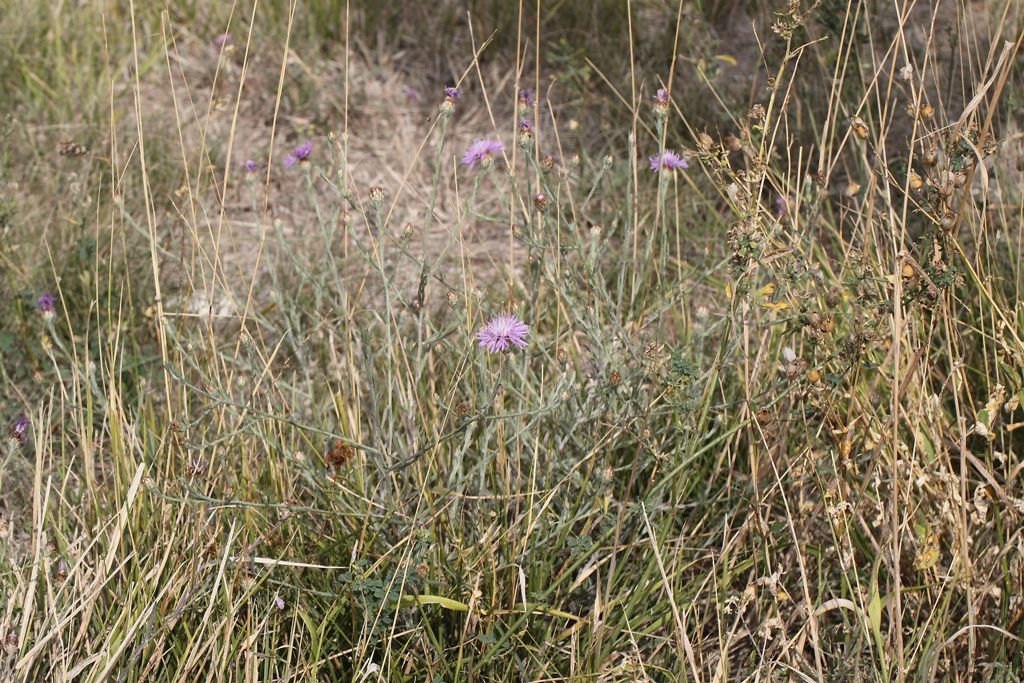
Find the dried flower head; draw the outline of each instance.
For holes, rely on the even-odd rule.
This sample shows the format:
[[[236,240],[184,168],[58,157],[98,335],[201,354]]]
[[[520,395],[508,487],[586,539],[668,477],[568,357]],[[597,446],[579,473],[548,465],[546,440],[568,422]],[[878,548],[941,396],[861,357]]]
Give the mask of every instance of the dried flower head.
[[[324,458],[326,464],[329,468],[337,470],[346,464],[355,454],[354,448],[346,443],[341,439],[336,439],[331,446],[326,452]]]
[[[673,150],[666,150],[662,153],[649,156],[650,167],[652,171],[666,171],[670,172],[688,168],[688,162]]]
[[[384,189],[380,186],[372,186],[369,191],[369,198],[374,205],[379,206],[382,202],[384,198]]]
[[[465,166],[472,167],[479,165],[485,168],[489,167],[493,161],[493,157],[503,151],[503,145],[499,140],[491,139],[479,139],[470,145],[463,157],[462,162]]]
[[[533,201],[535,208],[539,211],[543,211],[549,206],[549,201],[546,195],[542,193],[539,193],[534,196]]]
[[[313,148],[312,140],[306,140],[304,143],[294,148],[290,154],[286,158],[284,162],[284,166],[290,168],[299,163],[307,163]]]
[[[529,333],[529,327],[517,317],[511,314],[504,314],[493,318],[477,333],[476,337],[481,347],[492,353],[507,351],[514,345],[519,348],[525,348],[527,344],[527,337]]]

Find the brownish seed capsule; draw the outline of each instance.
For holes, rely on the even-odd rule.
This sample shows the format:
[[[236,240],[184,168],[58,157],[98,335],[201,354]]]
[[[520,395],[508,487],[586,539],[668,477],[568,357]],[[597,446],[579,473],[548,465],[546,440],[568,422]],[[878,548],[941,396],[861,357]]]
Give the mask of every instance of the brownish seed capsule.
[[[815,328],[819,328],[821,321],[821,314],[816,311],[809,314],[808,319],[810,325]]]
[[[533,200],[535,208],[539,211],[543,211],[549,206],[549,201],[546,195],[542,193],[539,193],[534,196]]]
[[[740,139],[731,133],[726,136],[725,141],[724,141],[727,149],[732,153],[739,152],[742,148],[742,143]]]
[[[835,320],[833,316],[826,316],[822,321],[821,325],[819,329],[823,332],[827,334],[831,334],[835,329],[836,325]]]
[[[940,226],[943,230],[947,231],[952,231],[956,223],[956,214],[950,211],[946,212],[940,221]]]
[[[920,119],[924,120],[928,120],[932,119],[934,115],[934,111],[933,107],[929,104],[926,103],[920,106],[919,115]]]
[[[826,296],[826,303],[830,308],[834,308],[838,306],[841,300],[841,295],[840,290],[836,287],[832,287],[829,291]]]
[[[697,144],[699,150],[704,153],[709,153],[714,145],[714,141],[710,135],[706,132],[702,132],[698,135]]]
[[[922,159],[925,164],[930,167],[935,165],[937,162],[937,151],[934,146],[930,146],[923,152]]]
[[[821,378],[821,372],[817,369],[810,369],[807,374],[807,378],[810,383],[815,384],[819,382]]]
[[[867,140],[869,133],[869,129],[863,120],[859,117],[854,117],[851,121],[851,127],[855,135],[862,140]]]
[[[908,279],[914,277],[915,273],[915,269],[913,267],[910,263],[904,263],[901,269],[901,274],[903,278]]]
[[[618,386],[621,382],[621,375],[619,371],[616,370],[611,372],[609,380],[612,386]]]
[[[916,191],[920,190],[923,186],[924,182],[920,175],[912,171],[909,175],[909,185],[912,190]]]

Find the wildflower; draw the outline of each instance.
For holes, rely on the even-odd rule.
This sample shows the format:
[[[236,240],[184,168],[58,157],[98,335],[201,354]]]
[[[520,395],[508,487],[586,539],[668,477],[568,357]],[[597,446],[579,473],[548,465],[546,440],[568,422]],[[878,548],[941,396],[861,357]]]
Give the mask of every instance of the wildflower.
[[[688,163],[678,154],[672,150],[666,150],[662,153],[649,156],[650,167],[652,171],[673,171],[688,168]]]
[[[653,98],[654,102],[653,106],[655,114],[660,118],[667,116],[669,109],[669,94],[667,89],[663,88],[659,88]]]
[[[52,321],[56,316],[55,308],[56,298],[49,292],[44,292],[37,300],[37,306],[46,321]]]
[[[485,168],[489,167],[493,160],[493,156],[503,150],[503,145],[499,140],[491,139],[479,139],[470,145],[464,155],[462,162],[465,166],[473,167],[479,164]]]
[[[260,168],[259,163],[251,159],[247,159],[244,164],[244,167],[247,173],[252,174],[256,173]]]
[[[383,202],[384,196],[384,189],[380,186],[372,186],[369,191],[369,197],[373,205],[379,208]]]
[[[787,198],[782,195],[777,195],[775,199],[775,210],[776,216],[780,218],[784,216],[788,213],[788,203]]]
[[[535,100],[532,90],[528,89],[521,89],[518,94],[518,103],[520,111],[525,112],[532,110]]]
[[[230,33],[226,32],[215,37],[213,41],[214,46],[219,51],[233,44],[233,38]]]
[[[442,102],[439,106],[439,111],[441,116],[446,119],[451,117],[454,113],[456,100],[458,100],[462,93],[461,89],[453,86],[446,86],[444,89],[444,98]]]
[[[422,100],[420,92],[413,87],[405,85],[407,86],[403,86],[403,92],[406,98],[411,101],[418,101]]]
[[[312,140],[306,140],[304,143],[294,148],[292,152],[286,158],[284,162],[284,166],[290,168],[294,166],[298,163],[306,163],[312,151],[313,145]]]
[[[477,333],[476,337],[481,347],[492,353],[509,350],[513,344],[519,348],[525,348],[527,344],[526,338],[529,333],[529,327],[514,315],[510,314],[504,314],[493,318]]]
[[[518,130],[518,138],[519,142],[522,147],[528,147],[533,137],[533,124],[526,118],[520,120]]]
[[[539,211],[543,211],[549,206],[549,201],[546,195],[542,193],[539,193],[534,196],[533,201],[535,208]]]
[[[274,600],[274,605],[279,611],[283,611],[285,608],[285,601],[280,596],[276,596]]]
[[[21,414],[14,423],[12,430],[12,438],[22,445],[27,444],[28,436],[29,419],[25,414]]]

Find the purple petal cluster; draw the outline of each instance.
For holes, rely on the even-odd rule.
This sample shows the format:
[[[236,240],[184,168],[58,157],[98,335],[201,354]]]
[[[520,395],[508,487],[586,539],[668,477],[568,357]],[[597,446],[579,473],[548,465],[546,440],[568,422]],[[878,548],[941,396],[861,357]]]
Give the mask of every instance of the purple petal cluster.
[[[669,102],[669,94],[667,89],[663,88],[659,88],[656,92],[654,99],[655,105],[668,106]]]
[[[252,159],[247,159],[244,164],[244,167],[247,173],[251,174],[255,173],[260,170],[260,164]]]
[[[533,91],[529,89],[522,89],[519,91],[518,98],[519,104],[523,107],[528,108],[532,108],[534,104],[535,100]]]
[[[513,346],[521,349],[526,347],[529,327],[517,317],[511,314],[504,314],[493,318],[477,333],[476,337],[481,347],[492,353],[508,351]]]
[[[56,300],[53,294],[49,292],[45,292],[39,296],[37,300],[37,308],[45,315],[53,315],[55,312],[55,306]]]
[[[14,423],[12,430],[12,435],[20,444],[24,445],[28,439],[28,428],[30,424],[27,415],[21,414]]]
[[[453,100],[458,100],[462,93],[462,91],[460,88],[452,86],[446,86],[444,89],[445,98]]]
[[[462,163],[469,167],[473,167],[479,164],[486,165],[492,160],[494,156],[503,151],[503,145],[499,140],[493,139],[480,139],[471,144],[463,156]]]
[[[311,154],[313,147],[312,140],[306,140],[304,143],[294,148],[292,152],[286,158],[284,162],[284,166],[290,168],[294,166],[298,163],[307,161]]]
[[[650,167],[652,171],[674,171],[688,168],[688,163],[679,154],[672,150],[666,150],[662,153],[649,156]]]
[[[230,33],[225,32],[215,37],[213,41],[214,46],[219,50],[233,43],[233,39]]]

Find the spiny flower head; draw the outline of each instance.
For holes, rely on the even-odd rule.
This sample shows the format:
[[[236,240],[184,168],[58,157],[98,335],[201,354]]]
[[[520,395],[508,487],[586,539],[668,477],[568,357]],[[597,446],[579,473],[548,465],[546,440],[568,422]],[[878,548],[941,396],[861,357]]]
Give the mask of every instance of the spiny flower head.
[[[473,167],[478,164],[485,168],[489,167],[493,160],[493,156],[503,151],[503,145],[499,140],[491,139],[479,139],[470,145],[463,157],[462,162],[465,166]]]
[[[306,140],[304,143],[294,148],[290,154],[286,158],[284,162],[284,166],[290,168],[301,162],[307,162],[311,154],[313,147],[312,140]]]
[[[650,167],[652,171],[667,171],[671,172],[688,168],[688,163],[678,154],[675,151],[666,149],[663,153],[649,156]]]
[[[659,88],[656,93],[653,99],[654,101],[653,106],[656,116],[663,117],[667,115],[669,108],[669,94],[667,89],[663,88]]]
[[[493,318],[477,333],[476,337],[481,347],[492,353],[502,352],[510,350],[513,345],[521,349],[527,346],[527,337],[529,333],[529,327],[513,314],[503,314]]]
[[[527,147],[533,139],[534,132],[533,125],[528,119],[524,118],[519,121],[518,130],[518,140],[521,146]]]
[[[532,109],[535,102],[535,98],[532,90],[525,88],[519,91],[518,96],[518,105],[521,110],[528,110]]]

